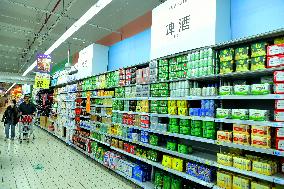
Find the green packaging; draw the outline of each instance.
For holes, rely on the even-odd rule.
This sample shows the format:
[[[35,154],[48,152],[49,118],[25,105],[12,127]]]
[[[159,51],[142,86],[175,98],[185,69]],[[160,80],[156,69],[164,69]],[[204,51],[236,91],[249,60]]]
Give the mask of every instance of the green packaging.
[[[154,182],[155,188],[162,188],[163,186],[163,173],[161,171],[157,171],[156,170],[155,174],[154,178],[155,176],[155,181]]]
[[[169,64],[168,60],[166,59],[163,59],[159,60],[159,67],[162,66],[168,66]]]
[[[178,144],[178,152],[183,154],[187,154],[192,153],[192,147],[190,146],[188,146],[184,144]]]
[[[234,71],[234,61],[227,61],[225,62],[220,62],[220,74],[225,74],[230,73]]]
[[[190,126],[180,126],[180,134],[189,135],[190,135],[190,130],[191,130]]]
[[[229,49],[220,50],[219,54],[220,62],[229,61],[233,60],[234,56],[234,49],[232,48],[227,48]]]
[[[171,189],[171,176],[169,175],[165,175],[163,178],[163,189]]]
[[[248,120],[249,118],[249,110],[247,109],[232,109],[232,119]]]
[[[167,107],[167,103],[168,105],[167,101],[163,100],[159,101],[158,100],[158,105],[162,107]]]
[[[174,124],[177,125],[179,124],[179,119],[177,118],[169,118],[169,124],[172,125]]]
[[[258,42],[260,43],[255,43],[251,45],[251,57],[253,57],[266,56],[266,48],[268,44],[269,43],[263,42]]]
[[[173,151],[177,151],[177,143],[172,141],[167,141],[166,148],[169,150]]]
[[[157,135],[153,134],[152,133],[149,137],[149,142],[151,145],[158,146],[159,138]]]
[[[188,126],[189,128],[190,124],[190,120],[188,119],[180,119],[179,123],[181,127],[182,126]]]
[[[179,126],[177,125],[169,125],[169,132],[174,133],[179,133]]]
[[[250,85],[235,85],[234,88],[234,94],[237,95],[249,95],[250,93]]]
[[[266,69],[266,56],[258,56],[260,57],[255,57],[251,58],[251,69],[252,71]]]
[[[158,113],[161,114],[167,114],[168,112],[168,108],[166,107],[158,107]]]
[[[249,71],[250,64],[250,60],[248,59],[245,59],[241,60],[235,61],[236,67],[236,72],[242,72]]]
[[[233,86],[220,86],[219,90],[219,94],[222,95],[232,95],[233,93]]]
[[[249,57],[249,48],[248,46],[246,47],[240,47],[235,49],[235,60],[248,59]]]
[[[167,73],[169,71],[169,67],[167,66],[161,66],[163,67],[159,67],[159,74],[162,73]]]
[[[158,160],[158,155],[157,151],[153,150],[149,150],[147,153],[147,159],[151,160],[152,161],[157,162]]]
[[[174,177],[173,176],[171,183],[171,189],[181,189],[182,187],[182,183],[180,178]]]
[[[256,95],[261,95],[270,94],[271,92],[271,88],[269,84],[267,83],[263,83],[265,84],[253,84],[251,87],[251,94]]]

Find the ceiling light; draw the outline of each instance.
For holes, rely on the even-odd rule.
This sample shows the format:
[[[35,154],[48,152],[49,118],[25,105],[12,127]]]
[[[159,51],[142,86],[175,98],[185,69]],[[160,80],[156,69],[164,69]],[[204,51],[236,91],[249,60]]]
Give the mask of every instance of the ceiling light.
[[[17,84],[15,83],[14,82],[10,88],[6,90],[5,94],[6,94]]]
[[[56,41],[44,54],[50,54],[65,41],[78,30],[91,19],[105,7],[110,3],[113,1],[111,0],[100,0],[95,4],[78,20]],[[23,74],[22,76],[26,76],[30,71],[34,69],[34,68],[37,64],[36,60]]]

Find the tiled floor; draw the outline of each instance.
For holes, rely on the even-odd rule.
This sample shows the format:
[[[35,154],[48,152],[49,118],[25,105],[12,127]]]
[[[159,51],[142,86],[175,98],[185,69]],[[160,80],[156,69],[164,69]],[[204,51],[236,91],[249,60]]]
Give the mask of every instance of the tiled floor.
[[[52,136],[46,132],[38,128],[35,129],[36,138],[33,143],[29,143],[24,142],[21,144],[17,141],[4,141],[3,127],[3,123],[0,123],[0,189],[125,189],[136,188],[133,184],[97,163],[87,158],[83,155]]]

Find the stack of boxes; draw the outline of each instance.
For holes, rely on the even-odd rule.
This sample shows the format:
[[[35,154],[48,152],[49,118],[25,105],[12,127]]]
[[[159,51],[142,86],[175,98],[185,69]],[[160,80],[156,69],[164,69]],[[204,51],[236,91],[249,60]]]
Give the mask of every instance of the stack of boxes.
[[[168,110],[167,101],[163,101],[153,100],[151,102],[150,111],[151,113],[166,114],[168,113]]]
[[[195,77],[206,76],[214,74],[214,64],[213,53],[212,49],[208,48],[210,49],[203,49],[199,51],[193,52],[188,54],[188,61],[187,65],[188,71],[188,78]]]
[[[126,73],[124,69],[119,69],[118,73],[119,71],[119,84],[120,86],[124,86],[127,84],[125,83],[126,77]]]
[[[149,101],[147,100],[140,100],[142,101],[137,101],[136,112],[144,112],[148,113],[149,111]]]
[[[126,100],[124,102],[124,111],[130,111],[135,112],[136,111],[137,101],[135,100],[128,100],[130,101]]]
[[[155,84],[151,84],[150,89],[151,91],[150,92],[152,97],[168,97],[169,95],[169,84],[167,83],[157,83]]]
[[[266,68],[266,48],[268,44],[265,42],[258,42],[260,43],[255,43],[251,45],[251,69],[252,71],[264,69]]]
[[[119,73],[118,71],[114,71],[114,72],[107,73],[106,76],[106,85],[107,87],[111,87],[118,86],[119,78]]]
[[[235,68],[235,65],[233,60],[234,56],[234,50],[233,48],[229,48],[227,49],[221,50],[219,53],[220,71],[220,74],[225,74],[229,73],[234,72]]]
[[[125,85],[135,84],[136,82],[136,72],[137,68],[135,67],[131,68],[129,68],[125,70],[126,76]]]
[[[136,86],[136,90],[135,94],[136,92],[136,97],[149,97],[150,95],[150,85],[138,85]]]
[[[131,98],[136,96],[136,86],[131,86],[133,87],[125,87],[125,98]]]
[[[275,71],[274,74],[274,92],[277,94],[284,94],[284,71]],[[274,121],[284,121],[284,100],[275,100]],[[282,128],[277,128],[276,131],[276,149],[282,151],[284,151],[284,129]]]
[[[189,96],[190,86],[189,81],[180,81],[178,82],[171,82],[170,85],[170,96],[173,97],[182,97]]]
[[[150,128],[153,130],[161,131],[162,132],[166,132],[167,130],[167,124],[165,123],[160,122],[159,118],[155,116],[151,116],[150,119],[150,124],[151,122]]]
[[[125,88],[123,87],[118,87],[120,88],[115,88],[115,97],[118,98],[124,98],[125,92]]]
[[[279,67],[284,65],[284,44],[275,44],[277,45],[272,45],[267,47],[267,66],[268,68]]]
[[[149,65],[149,73],[150,71],[149,81],[150,83],[158,81],[158,62],[155,60],[154,60],[150,62]]]
[[[274,93],[277,94],[284,94],[284,71],[275,71],[274,74]],[[284,121],[284,100],[276,100],[275,103],[274,120],[277,121]]]
[[[187,64],[188,60],[187,59],[187,55],[182,55],[180,56],[171,58],[170,60],[169,58],[169,79],[172,80],[176,79],[185,78],[187,77],[188,67],[187,69]]]
[[[165,81],[169,80],[169,63],[167,59],[162,59],[164,60],[159,60],[158,75],[158,80],[161,81]]]
[[[243,46],[245,47],[240,47],[235,49],[235,58],[236,72],[241,72],[248,71],[250,70],[249,47],[250,46]]]
[[[148,67],[140,69],[138,69],[136,71],[136,83],[138,84],[142,84],[149,83],[150,77],[150,68]]]
[[[214,117],[215,115],[215,101],[213,100],[201,100],[201,108],[190,108],[189,112],[190,116],[199,116]]]

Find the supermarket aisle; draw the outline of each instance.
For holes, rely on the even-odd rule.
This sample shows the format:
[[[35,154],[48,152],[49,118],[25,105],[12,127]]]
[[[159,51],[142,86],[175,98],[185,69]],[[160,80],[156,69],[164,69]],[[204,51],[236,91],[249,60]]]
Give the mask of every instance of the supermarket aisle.
[[[43,130],[36,128],[36,138],[34,142],[27,144],[25,141],[22,145],[17,141],[4,141],[3,126],[3,122],[0,125],[0,174],[0,189],[74,189],[125,189],[136,188],[132,184],[108,170],[101,165],[97,164],[93,161],[88,159],[83,155],[54,138]]]

